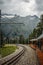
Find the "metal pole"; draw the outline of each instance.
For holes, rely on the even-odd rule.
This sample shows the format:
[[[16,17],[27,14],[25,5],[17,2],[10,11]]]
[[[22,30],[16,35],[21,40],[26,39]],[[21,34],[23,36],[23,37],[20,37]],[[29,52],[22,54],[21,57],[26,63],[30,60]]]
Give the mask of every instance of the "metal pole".
[[[0,11],[0,48],[1,46],[1,9]]]

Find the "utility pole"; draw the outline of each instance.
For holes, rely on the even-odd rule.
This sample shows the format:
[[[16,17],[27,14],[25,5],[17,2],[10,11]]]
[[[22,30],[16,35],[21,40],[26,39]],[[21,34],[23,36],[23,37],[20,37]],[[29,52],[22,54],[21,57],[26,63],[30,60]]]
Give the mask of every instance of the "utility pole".
[[[1,9],[0,11],[0,48],[1,46]]]
[[[19,23],[13,22],[5,22],[4,20],[4,23],[1,19],[2,14],[1,16],[1,9],[0,12],[0,48],[3,42],[4,37],[3,36],[2,24],[10,24],[14,25],[14,24],[22,26],[21,25],[25,26],[24,25],[26,24],[22,23],[18,22]],[[9,36],[12,31],[10,32],[6,35],[7,37],[6,36],[7,40]]]
[[[0,12],[0,47],[4,46],[3,45],[3,34],[1,26],[1,9]]]

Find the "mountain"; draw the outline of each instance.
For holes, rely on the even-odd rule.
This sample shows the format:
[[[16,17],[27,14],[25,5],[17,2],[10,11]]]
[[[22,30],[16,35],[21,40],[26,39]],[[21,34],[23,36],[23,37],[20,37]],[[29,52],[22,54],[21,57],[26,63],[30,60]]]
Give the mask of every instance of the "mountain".
[[[9,16],[13,15],[14,14],[9,14],[3,13],[5,14],[1,14],[1,16],[6,16],[4,15]]]
[[[5,34],[5,35],[10,37],[19,36],[19,35],[23,34],[25,37],[28,37],[30,33],[33,31],[34,28],[36,27],[39,21],[39,18],[35,15],[34,16],[29,15],[29,16],[26,16],[26,17],[21,17],[21,16],[15,15],[14,17],[11,18],[8,18],[8,17],[3,17],[1,18],[1,22],[3,22],[3,24],[1,25],[2,26],[2,29]],[[8,35],[8,33],[10,34]],[[6,15],[7,16],[7,15]],[[10,32],[10,33],[9,33]]]

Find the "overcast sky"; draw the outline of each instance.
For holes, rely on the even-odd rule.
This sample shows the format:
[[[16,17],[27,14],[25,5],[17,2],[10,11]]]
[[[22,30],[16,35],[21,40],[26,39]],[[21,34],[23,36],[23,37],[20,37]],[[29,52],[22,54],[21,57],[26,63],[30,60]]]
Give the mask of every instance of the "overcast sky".
[[[0,0],[0,8],[2,11],[2,13],[15,14],[23,16],[32,15],[41,15],[43,12],[43,0]]]

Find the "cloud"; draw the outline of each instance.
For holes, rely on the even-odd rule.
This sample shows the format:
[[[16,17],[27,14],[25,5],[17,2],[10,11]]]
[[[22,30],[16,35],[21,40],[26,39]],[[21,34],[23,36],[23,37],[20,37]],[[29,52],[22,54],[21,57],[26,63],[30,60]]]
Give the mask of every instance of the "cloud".
[[[39,1],[41,0],[36,0],[37,8],[38,10],[42,11],[43,9],[43,0]]]
[[[0,5],[4,3],[2,0],[0,0]]]
[[[39,14],[43,13],[43,0],[35,0],[36,2],[38,14]]]
[[[41,0],[0,0],[1,4],[0,2],[0,8],[2,11],[2,13],[4,13],[17,14],[22,16],[31,15],[36,15],[34,14],[39,15],[40,11],[42,14],[43,10],[43,0],[39,1]]]
[[[23,0],[23,1],[28,3],[30,1],[28,0]]]

